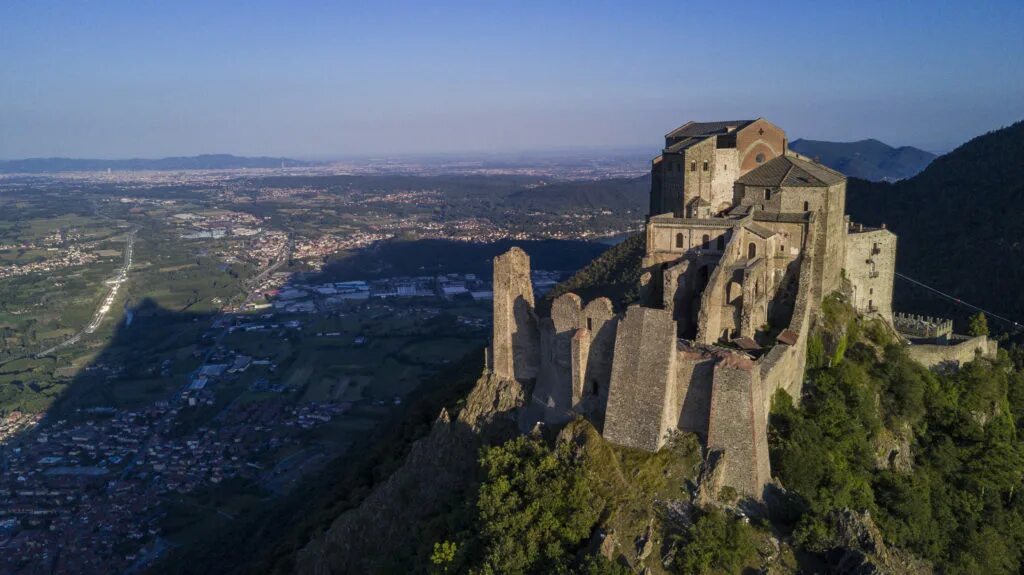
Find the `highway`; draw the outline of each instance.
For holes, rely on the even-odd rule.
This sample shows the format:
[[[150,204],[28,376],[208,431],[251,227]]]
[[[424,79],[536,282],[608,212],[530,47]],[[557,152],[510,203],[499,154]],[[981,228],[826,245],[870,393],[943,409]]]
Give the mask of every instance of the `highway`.
[[[115,300],[120,288],[127,280],[132,263],[135,238],[138,229],[134,228],[128,233],[123,263],[116,276],[106,281],[110,287],[89,323],[81,330],[73,336],[65,341],[39,353],[35,357],[43,357],[63,348],[77,343],[84,335],[94,333],[108,314]]]

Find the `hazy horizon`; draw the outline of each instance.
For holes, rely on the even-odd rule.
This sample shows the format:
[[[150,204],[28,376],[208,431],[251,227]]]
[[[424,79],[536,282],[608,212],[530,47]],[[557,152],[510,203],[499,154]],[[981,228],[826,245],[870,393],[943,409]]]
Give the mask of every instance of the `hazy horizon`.
[[[786,128],[791,139],[847,141],[875,138],[887,143],[943,153],[976,136],[1024,119],[1024,4],[1008,2],[943,6],[923,2],[869,3],[840,7],[798,2],[782,2],[734,8],[661,2],[630,3],[485,5],[477,3],[392,4],[376,7],[314,2],[258,2],[216,3],[183,2],[160,6],[131,3],[10,3],[0,7],[0,20],[10,24],[0,40],[0,159],[56,157],[109,159],[189,156],[205,153],[302,158],[398,157],[614,149],[657,150],[662,134],[685,121],[764,117]]]

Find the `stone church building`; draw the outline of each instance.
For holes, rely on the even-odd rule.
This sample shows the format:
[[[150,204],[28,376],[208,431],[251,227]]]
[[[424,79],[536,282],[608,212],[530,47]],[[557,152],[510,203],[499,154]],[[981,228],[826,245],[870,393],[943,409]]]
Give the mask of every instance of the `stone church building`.
[[[771,397],[780,388],[799,399],[804,376],[808,334],[825,295],[841,290],[862,315],[880,317],[891,324],[896,238],[890,231],[851,224],[845,213],[846,177],[787,149],[786,132],[764,119],[738,121],[690,122],[666,134],[663,152],[654,159],[640,302],[617,314],[607,298],[586,302],[570,292],[554,300],[549,318],[535,313],[528,255],[516,247],[494,260],[494,330],[489,362],[494,374],[531,385],[532,401],[519,423],[525,430],[540,422],[559,424],[579,415],[590,419],[609,442],[656,452],[675,429],[696,433],[716,460],[714,484],[759,500],[771,478],[766,430]]]

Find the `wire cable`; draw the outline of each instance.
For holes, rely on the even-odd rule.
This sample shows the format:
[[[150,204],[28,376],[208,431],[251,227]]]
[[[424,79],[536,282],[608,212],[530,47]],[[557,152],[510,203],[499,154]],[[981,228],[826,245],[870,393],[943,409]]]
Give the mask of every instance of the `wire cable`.
[[[923,283],[898,272],[894,272],[896,276],[928,290],[957,303],[975,310],[1011,325],[1018,329],[1021,328],[1021,324],[1010,319],[964,301],[958,298]]]

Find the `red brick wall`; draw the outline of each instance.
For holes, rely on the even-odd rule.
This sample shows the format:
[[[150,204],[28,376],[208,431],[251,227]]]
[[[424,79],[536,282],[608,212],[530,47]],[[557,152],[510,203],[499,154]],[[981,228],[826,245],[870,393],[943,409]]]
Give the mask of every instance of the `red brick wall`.
[[[736,145],[739,152],[739,163],[741,175],[760,165],[756,160],[758,154],[764,154],[764,161],[767,161],[784,153],[786,145],[786,136],[784,131],[763,119],[757,121],[738,132]]]

